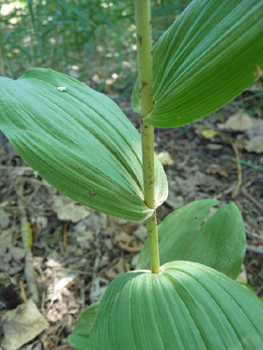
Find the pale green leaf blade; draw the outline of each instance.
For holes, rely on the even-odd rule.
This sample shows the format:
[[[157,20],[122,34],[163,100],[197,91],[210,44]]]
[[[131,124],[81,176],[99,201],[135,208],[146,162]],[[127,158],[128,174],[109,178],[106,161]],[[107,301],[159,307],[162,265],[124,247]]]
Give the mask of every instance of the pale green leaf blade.
[[[16,81],[6,78],[0,78],[0,129],[9,139],[15,149],[28,164],[42,177],[61,192],[80,203],[106,214],[133,221],[145,220],[153,211],[144,204],[142,165],[142,157],[140,135],[115,103],[104,95],[96,92],[77,80],[48,69],[31,69]],[[167,197],[167,184],[165,175],[161,164],[156,156],[155,167],[156,180],[155,185],[155,203],[157,208]]]
[[[153,49],[153,86],[155,106],[153,110],[146,118],[147,122],[155,126],[168,128],[181,126],[208,115],[229,102],[253,83],[261,73],[263,65],[263,0],[224,0],[220,1],[214,0],[194,0],[157,42]],[[139,111],[139,87],[137,82],[133,92],[132,105],[135,110]]]
[[[101,302],[93,328],[90,335],[91,350],[142,350],[165,350],[169,349],[184,350],[228,350],[232,349],[239,350],[263,349],[263,306],[261,301],[250,292],[228,277],[212,269],[197,263],[179,261],[165,264],[160,274],[152,274],[148,271],[140,271],[119,275],[109,286]]]
[[[74,331],[68,338],[68,342],[70,346],[74,348],[74,350],[89,350],[89,342],[90,332],[94,324],[100,302],[99,301],[95,303],[94,303],[87,308],[83,311],[81,313],[77,319],[76,321],[76,325]]]
[[[217,270],[234,279],[237,277],[240,272],[246,249],[246,240],[242,218],[240,213],[234,203],[222,207],[218,210],[201,226],[209,212],[211,206],[216,204],[218,201],[206,199],[193,202],[169,214],[158,227],[160,259],[161,265],[174,260],[183,260],[201,263]],[[137,265],[137,269],[146,269],[150,268],[150,264],[148,242],[146,241],[140,254]]]

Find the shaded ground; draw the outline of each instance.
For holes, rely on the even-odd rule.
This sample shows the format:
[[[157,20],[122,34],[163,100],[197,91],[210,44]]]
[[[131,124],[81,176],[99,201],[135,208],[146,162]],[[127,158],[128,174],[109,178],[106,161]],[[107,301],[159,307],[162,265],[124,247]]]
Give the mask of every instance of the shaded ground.
[[[21,302],[20,295],[29,297],[29,288],[25,276],[25,257],[26,253],[21,240],[22,231],[26,220],[30,223],[34,236],[33,259],[39,296],[39,309],[46,318],[50,326],[36,338],[19,349],[28,350],[54,349],[66,343],[66,338],[74,329],[75,320],[80,312],[91,303],[100,299],[109,283],[120,273],[134,269],[139,252],[146,237],[145,223],[119,220],[83,207],[69,200],[40,178],[33,174],[32,169],[27,166],[16,153],[4,135],[0,134],[0,298],[1,316]],[[243,118],[241,115],[234,120],[236,131],[223,127],[222,134],[206,139],[203,135],[211,136],[211,131],[205,134],[204,130],[220,130],[218,124],[224,124],[230,116],[239,110],[230,105],[211,116],[189,126],[170,130],[156,129],[155,144],[156,153],[169,152],[168,165],[164,165],[169,183],[169,198],[157,212],[159,222],[170,212],[194,200],[206,198],[216,198],[223,205],[233,200],[240,210],[244,220],[248,247],[244,263],[245,267],[244,274],[259,296],[263,296],[263,180],[262,176],[263,158],[263,148],[260,152],[260,143],[253,147],[248,143],[259,135],[262,140],[263,128],[260,118]],[[138,129],[139,124],[136,116],[129,106],[129,102],[126,98],[118,99],[118,104]],[[236,186],[242,174],[242,186]],[[243,159],[244,164],[235,161],[234,158]],[[244,120],[250,121],[250,125],[244,126]],[[258,116],[262,118],[262,111],[258,111]],[[162,162],[167,163],[164,156]],[[13,337],[19,337],[17,332]]]

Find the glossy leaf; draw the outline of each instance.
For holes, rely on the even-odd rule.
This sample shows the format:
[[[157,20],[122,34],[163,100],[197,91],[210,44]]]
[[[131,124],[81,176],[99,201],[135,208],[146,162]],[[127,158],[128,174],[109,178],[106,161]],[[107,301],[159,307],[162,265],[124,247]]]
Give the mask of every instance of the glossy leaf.
[[[100,302],[96,302],[91,305],[82,312],[79,316],[76,321],[76,325],[74,331],[68,338],[68,342],[70,346],[74,348],[74,350],[89,350],[89,342],[90,332],[94,324]]]
[[[106,214],[133,221],[144,220],[150,216],[152,212],[144,203],[140,135],[115,103],[104,95],[94,91],[84,84],[72,78],[48,69],[31,69],[16,81],[6,78],[0,78],[0,129],[9,139],[15,149],[28,164],[42,177],[61,192],[80,203]],[[156,208],[167,198],[167,184],[165,175],[161,164],[156,156],[155,167]]]
[[[161,265],[168,262],[176,260],[183,260],[197,262],[211,267],[221,272],[234,279],[237,277],[240,272],[246,249],[245,233],[241,214],[233,202],[219,209],[202,225],[208,214],[211,206],[217,204],[216,200],[203,200],[195,201],[168,215],[158,227],[160,258]],[[150,268],[149,251],[147,241],[146,241],[138,259],[137,269]]]
[[[260,76],[263,65],[263,0],[194,0],[157,42],[153,49],[154,109],[146,118],[147,122],[155,126],[168,128],[181,126],[208,115],[228,103],[250,85]],[[132,105],[135,110],[140,111],[138,81],[133,92]]]
[[[110,284],[100,304],[95,322],[90,334],[90,344],[91,350],[142,350],[166,350],[170,349],[183,350],[242,350],[263,349],[263,304],[253,294],[231,279],[212,269],[197,263],[177,261],[163,265],[163,272],[159,274],[152,274],[148,271],[137,271],[120,275]]]

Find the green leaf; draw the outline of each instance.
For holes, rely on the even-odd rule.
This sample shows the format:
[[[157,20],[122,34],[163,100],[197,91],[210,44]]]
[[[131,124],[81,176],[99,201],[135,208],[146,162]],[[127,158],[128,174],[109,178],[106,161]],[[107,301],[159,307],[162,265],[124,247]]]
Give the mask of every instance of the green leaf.
[[[94,303],[84,310],[79,316],[76,321],[76,326],[73,333],[68,337],[68,342],[70,346],[74,348],[74,350],[88,350],[89,348],[89,342],[90,332],[94,324],[100,302],[101,301]]]
[[[170,263],[164,265],[162,273],[158,274],[152,274],[148,271],[137,271],[120,275],[110,284],[100,304],[95,322],[90,334],[90,345],[92,350],[169,350],[197,350],[242,350],[263,349],[263,304],[253,294],[231,279],[212,269],[197,263],[179,261]]]
[[[144,220],[152,215],[153,210],[148,208],[144,203],[141,142],[140,135],[115,103],[104,95],[94,91],[84,84],[63,74],[47,69],[31,69],[16,81],[6,78],[0,78],[0,128],[23,159],[43,178],[65,195],[91,208],[112,216],[133,221]],[[155,161],[155,202],[157,208],[167,197],[167,181],[161,164],[156,156]]]
[[[242,218],[240,213],[233,202],[219,209],[202,225],[204,221],[209,213],[210,207],[218,202],[214,200],[205,199],[193,202],[169,214],[158,227],[160,259],[161,265],[168,262],[176,260],[183,260],[201,263],[217,270],[234,279],[237,277],[240,272],[246,249],[246,240]],[[141,269],[150,268],[149,250],[147,240],[140,254],[136,268]]]
[[[257,296],[257,294],[251,285],[242,281],[237,280],[237,282],[249,291],[255,296]]]
[[[169,128],[182,126],[200,118],[204,117],[225,105],[253,83],[261,73],[263,65],[263,0],[194,0],[167,31],[159,39],[153,49],[153,86],[155,106],[152,112],[145,118],[150,125]],[[132,105],[135,110],[139,111],[139,86],[137,82],[133,92]]]

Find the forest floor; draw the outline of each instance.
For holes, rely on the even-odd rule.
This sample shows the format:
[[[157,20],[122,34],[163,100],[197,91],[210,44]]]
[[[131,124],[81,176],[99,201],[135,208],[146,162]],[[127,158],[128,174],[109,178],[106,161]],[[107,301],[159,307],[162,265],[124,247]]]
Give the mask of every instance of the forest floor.
[[[76,318],[83,309],[92,303],[101,299],[109,283],[119,274],[135,268],[136,260],[146,238],[145,224],[141,222],[128,222],[101,214],[68,199],[39,177],[22,161],[4,135],[0,133],[0,315],[2,319],[0,334],[3,349],[38,350],[71,349],[67,345],[67,337],[74,329]],[[169,198],[157,211],[159,223],[169,213],[194,200],[209,198],[219,199],[221,206],[233,201],[242,213],[247,239],[247,248],[242,277],[252,286],[259,296],[263,295],[263,179],[262,173],[263,161],[263,118],[253,118],[243,114],[234,105],[227,105],[223,109],[200,121],[178,129],[155,129],[155,150],[164,165],[169,185]],[[30,223],[34,239],[32,251],[38,294],[38,311],[32,304],[22,302],[30,297],[30,287],[26,281],[25,270],[27,252],[23,245],[21,237],[26,223]],[[112,96],[135,126],[139,128],[138,116],[130,109],[130,101],[125,97],[120,98]],[[223,137],[215,133],[213,138],[211,130],[223,133]],[[237,162],[235,158],[242,159],[243,163]],[[39,317],[38,312],[42,314],[44,318]]]

